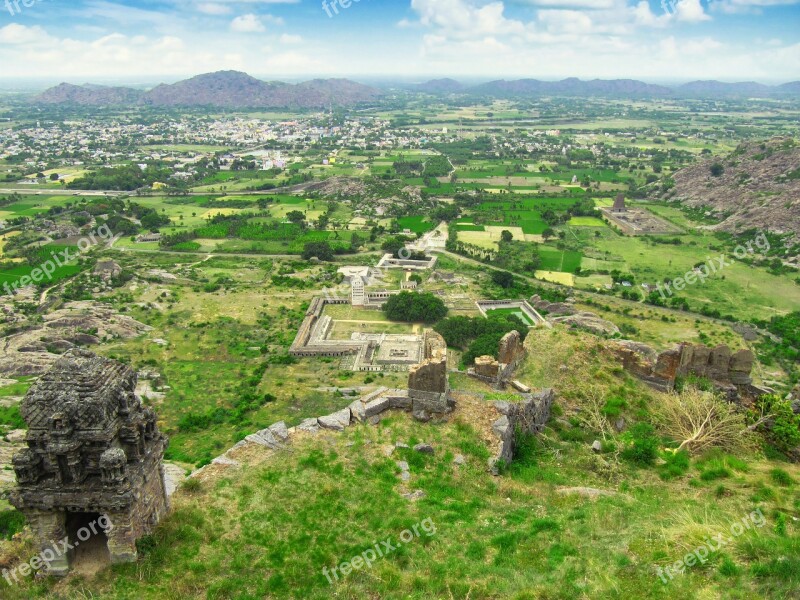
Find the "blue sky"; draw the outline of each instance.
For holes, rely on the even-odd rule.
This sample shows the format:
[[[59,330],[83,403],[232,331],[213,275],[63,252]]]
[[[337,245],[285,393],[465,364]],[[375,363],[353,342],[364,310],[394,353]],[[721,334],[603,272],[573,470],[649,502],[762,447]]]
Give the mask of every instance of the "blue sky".
[[[263,78],[293,80],[321,76],[377,77],[422,80],[439,75],[475,79],[530,77],[553,79],[565,77],[626,77],[662,82],[698,79],[757,80],[769,83],[800,79],[800,0],[527,0],[350,0],[324,0],[291,0],[15,0],[0,0],[0,78],[34,77],[75,82],[119,80],[132,83],[174,80],[189,75],[224,69],[242,70]]]

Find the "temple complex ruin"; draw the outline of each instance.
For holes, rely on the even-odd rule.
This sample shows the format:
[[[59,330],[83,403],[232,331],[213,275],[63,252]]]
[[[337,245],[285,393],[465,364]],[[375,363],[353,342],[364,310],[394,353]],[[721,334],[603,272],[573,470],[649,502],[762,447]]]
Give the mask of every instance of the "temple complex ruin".
[[[47,553],[62,539],[75,548],[50,560],[45,569],[49,575],[66,576],[81,545],[103,544],[102,551],[112,563],[132,562],[137,558],[136,540],[151,532],[169,510],[162,461],[169,440],[158,430],[155,411],[143,406],[136,393],[137,373],[128,366],[81,349],[73,349],[63,355],[47,373],[31,388],[21,404],[20,411],[28,426],[25,448],[13,457],[17,485],[10,495],[10,502],[25,515],[43,553]],[[109,525],[105,531],[93,527],[91,539],[85,539],[78,533],[99,520]]]
[[[620,194],[616,198],[612,207],[604,207],[600,209],[603,216],[613,225],[620,229],[624,234],[633,236],[651,234],[675,234],[681,233],[681,229],[666,220],[645,209],[627,207],[624,196]]]

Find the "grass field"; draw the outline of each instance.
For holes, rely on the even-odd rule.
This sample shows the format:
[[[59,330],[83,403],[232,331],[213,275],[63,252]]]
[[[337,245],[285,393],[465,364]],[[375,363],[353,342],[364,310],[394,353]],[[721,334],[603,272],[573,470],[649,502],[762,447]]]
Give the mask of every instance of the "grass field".
[[[535,278],[571,287],[575,286],[575,277],[572,273],[568,273],[555,271],[537,270],[535,273]]]
[[[541,270],[546,271],[555,271],[569,273],[574,273],[581,263],[582,256],[580,252],[565,250],[560,250],[556,248],[548,246],[539,246],[539,254],[541,258]]]
[[[593,217],[572,217],[568,223],[571,226],[594,227],[604,227],[607,225],[601,219]]]
[[[402,230],[403,229],[408,229],[413,232],[418,234],[425,233],[434,229],[436,225],[428,220],[423,216],[413,216],[411,217],[402,217],[397,220]]]
[[[491,312],[492,313],[500,315],[513,315],[517,317],[529,326],[533,326],[534,324],[526,314],[522,311],[518,309],[512,308],[487,308],[487,313]]]
[[[49,284],[56,283],[81,272],[83,268],[72,261],[66,264],[60,265],[52,259],[52,253],[56,253],[57,257],[61,261],[61,252],[68,250],[70,257],[78,255],[77,247],[69,246],[48,245],[41,248],[39,254],[41,261],[35,265],[21,264],[0,271],[0,287],[7,283],[11,288],[17,283],[17,290],[22,286],[22,278],[28,278],[27,285],[35,283],[30,278],[35,269],[43,271],[45,263],[52,264],[53,269],[50,275],[42,274],[37,275],[41,282]]]

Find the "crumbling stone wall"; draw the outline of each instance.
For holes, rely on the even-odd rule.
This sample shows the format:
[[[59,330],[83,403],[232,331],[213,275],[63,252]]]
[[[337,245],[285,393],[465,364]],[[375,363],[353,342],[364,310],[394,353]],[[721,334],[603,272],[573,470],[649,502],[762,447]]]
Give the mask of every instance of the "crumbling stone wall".
[[[493,432],[498,437],[497,452],[489,461],[490,468],[496,473],[501,462],[509,463],[514,458],[518,435],[539,434],[544,428],[550,417],[552,404],[555,398],[555,392],[551,389],[547,389],[535,394],[522,394],[520,402],[496,402],[494,408],[500,416],[492,425]]]
[[[421,363],[410,368],[408,384],[408,394],[412,403],[411,407],[414,412],[423,411],[427,413],[443,413],[448,410],[447,397],[449,389],[447,366],[447,345],[441,335],[432,330],[426,330],[424,337],[424,358]]]
[[[515,369],[523,359],[525,355],[525,351],[521,336],[518,331],[514,330],[505,335],[499,342],[498,362],[507,366],[507,368]]]
[[[68,352],[31,388],[21,404],[20,411],[28,426],[27,447],[12,458],[18,486],[10,494],[10,502],[25,514],[43,551],[66,536],[66,521],[71,514],[93,514],[106,517],[112,526],[106,538],[111,559],[114,563],[134,561],[137,557],[136,540],[150,532],[169,509],[162,460],[169,440],[158,430],[155,412],[143,406],[135,392],[137,375],[130,367],[77,348]],[[49,574],[62,577],[69,572],[71,556],[66,555],[49,565]]]
[[[694,376],[707,378],[713,382],[717,388],[727,393],[730,398],[734,399],[741,393],[745,395],[759,394],[760,389],[752,385],[751,373],[755,359],[751,351],[744,349],[734,352],[725,344],[712,348],[703,345],[681,344],[672,349],[658,353],[645,344],[628,341],[616,341],[610,343],[608,347],[622,362],[623,367],[635,376],[661,391],[671,391],[678,377]]]
[[[468,374],[498,388],[502,388],[514,377],[514,373],[525,357],[526,353],[521,334],[514,330],[504,335],[498,345],[498,359],[496,360],[491,356],[482,356],[475,359],[474,366],[468,370]]]

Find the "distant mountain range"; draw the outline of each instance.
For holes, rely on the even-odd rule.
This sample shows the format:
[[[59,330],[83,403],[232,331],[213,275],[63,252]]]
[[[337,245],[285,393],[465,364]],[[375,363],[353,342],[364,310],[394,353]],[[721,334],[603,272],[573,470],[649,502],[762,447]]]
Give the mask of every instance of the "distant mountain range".
[[[729,83],[714,81],[697,81],[673,87],[645,83],[641,81],[626,79],[604,80],[597,79],[585,81],[575,78],[569,78],[558,81],[544,81],[535,79],[505,80],[497,80],[471,87],[465,86],[452,79],[439,79],[416,85],[411,88],[415,91],[436,95],[446,95],[456,93],[504,98],[548,95],[626,97],[731,97],[774,96],[800,94],[800,81],[792,82],[777,86],[769,86],[753,82]]]
[[[64,83],[49,89],[36,97],[36,101],[46,104],[69,104],[85,106],[135,105],[166,106],[208,106],[224,108],[319,108],[331,105],[351,105],[374,100],[382,95],[379,90],[345,79],[314,80],[294,85],[281,82],[265,82],[238,71],[223,71],[198,76],[172,84],[162,84],[148,91],[122,87],[106,87],[91,85],[78,86]]]
[[[349,106],[376,100],[384,94],[381,90],[345,79],[317,79],[294,85],[289,83],[263,81],[238,71],[222,71],[198,76],[172,84],[162,84],[148,91],[124,87],[106,87],[88,84],[80,86],[63,83],[40,94],[35,100],[45,104],[69,104],[83,106],[126,106],[135,105],[173,107],[206,106],[224,108],[322,108],[330,105]],[[530,97],[549,95],[614,97],[722,97],[783,96],[800,94],[800,80],[774,87],[753,82],[727,83],[716,81],[697,81],[674,87],[669,87],[627,79],[603,80],[597,79],[585,81],[573,77],[559,81],[544,81],[535,79],[499,80],[473,86],[467,86],[453,79],[438,79],[407,87],[412,91],[435,95],[460,94],[501,98]]]

